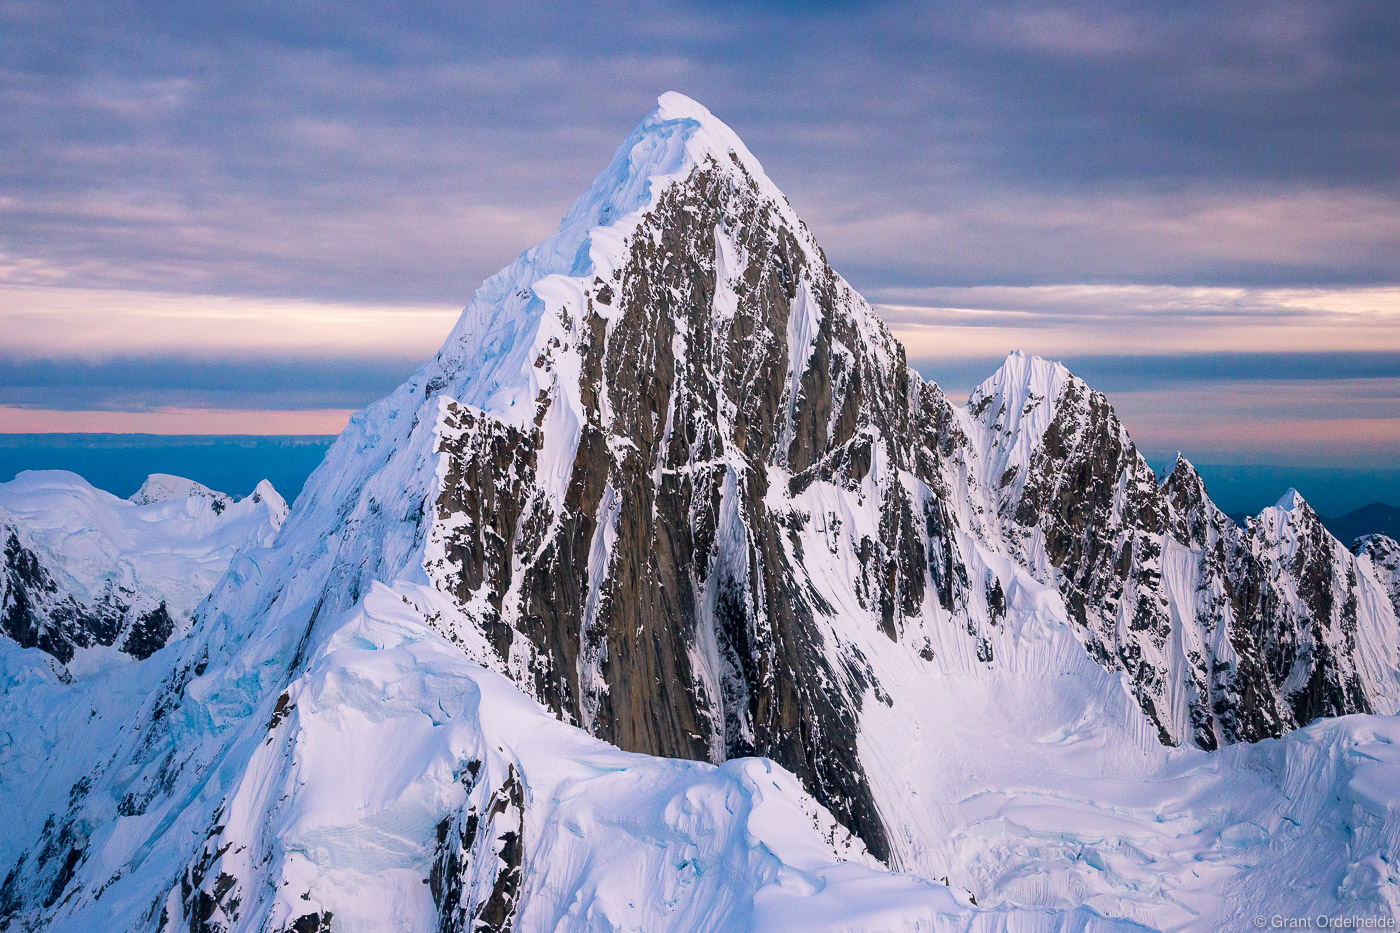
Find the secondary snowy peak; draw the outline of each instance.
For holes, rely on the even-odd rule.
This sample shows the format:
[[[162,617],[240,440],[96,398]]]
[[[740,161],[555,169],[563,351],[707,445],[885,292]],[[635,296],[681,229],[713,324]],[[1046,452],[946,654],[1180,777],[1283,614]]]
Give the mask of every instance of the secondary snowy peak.
[[[148,476],[136,493],[127,500],[139,507],[173,502],[178,503],[193,502],[195,508],[206,507],[216,515],[220,515],[231,506],[238,505],[236,511],[264,513],[273,526],[279,527],[289,510],[285,501],[268,480],[260,480],[249,495],[240,500],[190,479],[163,473],[153,473]]]
[[[238,501],[185,478],[154,473],[129,501],[95,488],[75,474],[59,471],[27,471],[0,486],[0,520],[5,526],[4,632],[23,646],[42,648],[66,663],[78,648],[110,645],[136,657],[146,657],[187,626],[195,607],[212,589],[239,548],[268,546],[287,513],[285,502],[265,480],[251,496]]]
[[[156,473],[148,476],[138,491],[129,498],[134,505],[141,506],[162,502],[195,498],[207,501],[220,511],[233,502],[232,498],[224,494],[215,492],[202,484],[185,478],[161,473]]]
[[[1173,468],[1162,481],[1161,488],[1167,504],[1166,520],[1175,538],[1185,545],[1201,548],[1211,547],[1226,527],[1233,533],[1234,523],[1209,499],[1204,480],[1193,464],[1183,455],[1178,452]]]
[[[1400,619],[1400,543],[1385,535],[1376,534],[1364,536],[1356,541],[1353,546],[1355,554],[1365,570],[1382,583],[1389,595],[1398,617]]]
[[[1281,563],[1288,563],[1298,559],[1307,559],[1316,551],[1338,552],[1347,549],[1327,531],[1320,518],[1296,489],[1289,488],[1274,505],[1264,508],[1258,515],[1247,520],[1249,536],[1257,551]]]
[[[1048,425],[1048,416],[1052,416],[1061,393],[1075,378],[1063,364],[1015,349],[1008,355],[999,368],[973,391],[967,403],[981,423],[1002,425],[998,432],[1007,435],[1025,434],[1033,444]]]
[[[1061,417],[1067,391],[1077,398],[1088,397],[1088,388],[1061,364],[1016,350],[1010,353],[996,372],[975,389],[969,398],[966,410],[973,423],[969,432],[979,450],[983,484],[990,490],[998,491],[1003,503],[1013,503],[1022,493],[1032,457],[1057,419]]]
[[[967,411],[971,463],[981,463],[981,482],[967,493],[1000,519],[1000,527],[982,535],[1002,544],[1041,580],[1055,583],[1096,660],[1124,672],[1137,701],[1158,726],[1163,742],[1189,742],[1205,747],[1275,735],[1324,715],[1394,708],[1398,666],[1394,613],[1374,596],[1382,589],[1374,574],[1361,573],[1294,490],[1241,530],[1211,502],[1200,474],[1181,456],[1160,485],[1106,398],[1056,364],[1014,352],[998,372],[973,393]]]

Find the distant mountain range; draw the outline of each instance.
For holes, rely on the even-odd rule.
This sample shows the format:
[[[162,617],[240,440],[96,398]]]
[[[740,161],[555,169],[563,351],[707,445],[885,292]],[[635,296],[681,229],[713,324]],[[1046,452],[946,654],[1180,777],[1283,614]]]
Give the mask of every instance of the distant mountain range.
[[[1393,538],[1400,539],[1400,507],[1379,503],[1373,503],[1343,515],[1331,518],[1323,518],[1324,525],[1340,540],[1349,544],[1357,538],[1367,535],[1381,534]]]
[[[260,480],[267,479],[291,504],[305,481],[323,457],[335,437],[315,435],[171,435],[86,433],[82,434],[0,434],[0,482],[8,481],[22,471],[62,470],[78,474],[93,486],[124,498],[132,495],[151,473],[169,473],[187,477],[208,487],[246,496]]]
[[[37,647],[68,664],[82,648],[111,647],[142,660],[188,630],[194,610],[225,572],[235,553],[244,547],[270,545],[287,512],[287,505],[270,483],[260,482],[251,494],[238,500],[177,475],[153,474],[126,500],[94,487],[77,474],[61,471],[25,471],[0,487],[0,632],[24,647]]]

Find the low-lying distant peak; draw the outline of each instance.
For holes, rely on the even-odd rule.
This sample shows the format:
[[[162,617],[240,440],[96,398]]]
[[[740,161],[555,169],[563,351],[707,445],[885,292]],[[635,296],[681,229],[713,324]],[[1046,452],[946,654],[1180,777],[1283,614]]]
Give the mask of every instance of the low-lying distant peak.
[[[175,475],[160,473],[154,473],[149,475],[140,488],[128,499],[135,505],[142,506],[165,502],[198,498],[220,503],[224,505],[231,504],[233,500],[230,496],[213,490],[195,481]]]

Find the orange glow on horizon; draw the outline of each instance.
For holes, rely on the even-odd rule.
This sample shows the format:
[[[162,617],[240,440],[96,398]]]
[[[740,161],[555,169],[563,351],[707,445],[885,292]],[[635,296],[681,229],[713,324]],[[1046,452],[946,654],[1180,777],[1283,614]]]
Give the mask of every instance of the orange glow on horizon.
[[[162,408],[139,411],[63,411],[30,409],[0,406],[0,433],[133,433],[167,435],[224,435],[243,434],[266,435],[320,435],[337,434],[344,429],[354,411],[325,409],[282,411],[258,410]]]

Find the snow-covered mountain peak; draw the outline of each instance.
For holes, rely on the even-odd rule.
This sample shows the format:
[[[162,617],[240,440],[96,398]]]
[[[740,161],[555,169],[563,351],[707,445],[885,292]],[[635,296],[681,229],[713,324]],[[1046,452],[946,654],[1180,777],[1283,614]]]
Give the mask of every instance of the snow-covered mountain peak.
[[[1053,415],[1056,403],[1066,386],[1077,380],[1063,364],[1014,349],[1006,358],[1000,367],[972,392],[968,405],[974,416],[985,424],[1001,424],[1007,435],[1021,433],[1023,429],[1036,436],[1043,431],[1048,417]]]
[[[1210,499],[1203,478],[1195,467],[1182,453],[1178,452],[1172,468],[1161,480],[1161,490],[1168,504],[1167,520],[1173,524],[1180,540],[1200,546],[1207,543],[1213,530],[1218,531],[1222,522],[1229,521]]]
[[[1310,537],[1326,540],[1330,550],[1345,550],[1340,542],[1336,542],[1326,530],[1316,513],[1296,489],[1289,487],[1274,505],[1266,507],[1249,522],[1251,532],[1273,546],[1283,546],[1286,553],[1291,553],[1301,538]]]
[[[1172,467],[1162,478],[1162,490],[1170,497],[1184,503],[1193,503],[1202,502],[1205,498],[1205,480],[1196,467],[1182,452],[1176,451],[1176,459],[1172,463]]]
[[[1172,467],[1161,479],[1161,486],[1168,497],[1176,501],[1180,508],[1188,505],[1209,504],[1212,511],[1216,511],[1214,503],[1209,500],[1204,479],[1191,461],[1183,454],[1178,452]]]
[[[161,473],[153,473],[148,476],[136,493],[129,497],[129,501],[138,506],[143,506],[163,502],[196,498],[219,504],[219,509],[232,503],[232,498],[222,493],[218,493],[195,481],[182,477]]]
[[[1172,473],[1180,471],[1185,475],[1189,475],[1199,477],[1199,472],[1191,461],[1181,451],[1177,451],[1174,458]]]
[[[238,504],[246,502],[252,505],[262,505],[272,519],[274,527],[279,528],[289,512],[289,507],[282,495],[274,488],[270,481],[262,479],[255,487],[252,493]]]
[[[1383,534],[1373,534],[1361,537],[1354,543],[1353,548],[1359,562],[1370,570],[1385,588],[1396,611],[1397,618],[1400,618],[1400,543]]]
[[[44,782],[44,804],[0,817],[18,827],[0,839],[0,910],[34,929],[322,930],[437,929],[1107,929],[1114,917],[1167,929],[1224,928],[1245,916],[1391,905],[1400,847],[1385,792],[1396,755],[1387,736],[1361,737],[1365,756],[1334,752],[1371,728],[1329,723],[1270,747],[1200,750],[1277,735],[1324,715],[1395,710],[1395,616],[1373,571],[1344,562],[1321,526],[1290,550],[1237,529],[1213,507],[1184,457],[1160,485],[1106,399],[1058,364],[1017,351],[960,409],[908,368],[902,348],[844,280],[732,130],[687,97],[665,94],[551,236],[482,286],[440,353],[387,399],[356,415],[312,477],[270,549],[243,552],[199,609],[190,639],[141,663],[98,726],[43,742],[77,748]],[[921,905],[900,904],[897,876],[872,884],[873,859],[918,874]],[[959,886],[997,909],[978,921],[945,921],[972,908]],[[0,790],[25,782],[6,757],[0,745]],[[1097,912],[1073,917],[1008,912],[1033,906]],[[224,511],[271,503],[262,490]]]
[[[569,210],[554,233],[481,286],[439,354],[437,366],[420,381],[450,384],[457,399],[519,423],[543,387],[531,368],[553,339],[556,346],[576,342],[588,312],[610,318],[619,267],[629,255],[629,241],[641,220],[668,186],[683,181],[700,165],[738,177],[789,215],[792,209],[735,132],[698,103],[679,93],[669,91],[621,144],[608,165]],[[801,227],[795,215],[788,218],[794,227]]]
[[[558,230],[481,286],[441,350],[435,367],[421,379],[435,392],[452,379],[454,396],[478,407],[504,412],[516,403],[511,391],[528,378],[546,305],[590,303],[593,298],[606,307],[608,294],[592,295],[590,278],[604,285],[625,254],[625,240],[654,194],[652,180],[681,170],[685,162],[684,137],[680,132],[657,133],[643,123],[618,150],[610,164],[565,216]],[[469,363],[476,371],[454,380]],[[566,308],[565,323],[571,325],[573,316]]]
[[[181,513],[193,519],[206,514],[226,522],[235,522],[248,519],[264,524],[276,532],[288,514],[288,504],[267,479],[261,480],[250,494],[240,499],[212,489],[194,480],[164,473],[152,473],[127,501],[139,509],[143,518],[149,522]],[[77,482],[87,485],[85,481],[75,475]]]
[[[998,369],[973,391],[972,399],[982,398],[995,394],[1016,394],[1027,396],[1033,393],[1043,397],[1053,393],[1074,377],[1062,363],[1016,349],[1010,351]]]
[[[686,137],[686,147],[692,163],[698,166],[711,157],[721,164],[731,159],[741,166],[766,195],[780,202],[785,202],[785,198],[766,174],[760,162],[750,151],[737,133],[698,102],[678,92],[670,91],[658,97],[658,107],[641,125],[663,125],[675,121],[694,125]]]
[[[1058,412],[1062,396],[1071,385],[1086,388],[1060,363],[1016,350],[1010,353],[1000,367],[973,391],[968,401],[967,412],[982,434],[982,444],[987,456],[987,481],[995,488],[1024,480],[1024,470]]]
[[[1292,512],[1300,509],[1306,506],[1306,502],[1300,493],[1295,488],[1289,487],[1281,496],[1276,503],[1274,507],[1287,512]]]

